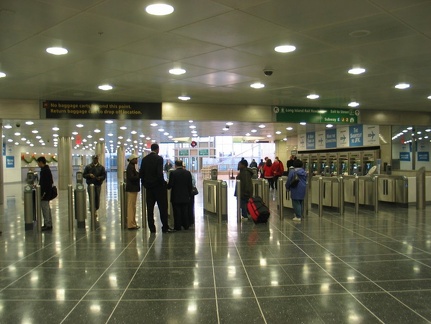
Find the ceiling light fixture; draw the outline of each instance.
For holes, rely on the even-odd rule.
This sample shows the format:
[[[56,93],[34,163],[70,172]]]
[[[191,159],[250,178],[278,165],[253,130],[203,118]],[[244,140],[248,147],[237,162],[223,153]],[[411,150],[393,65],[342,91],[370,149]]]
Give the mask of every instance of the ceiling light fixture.
[[[305,126],[306,124],[306,122],[300,122],[300,125]]]
[[[151,123],[150,125],[154,127],[158,126],[158,124],[156,123]]]
[[[113,88],[112,86],[108,84],[106,84],[98,86],[98,89],[105,91],[112,90]]]
[[[316,94],[310,94],[306,96],[308,97],[306,98],[313,100],[318,99],[320,96]]]
[[[257,82],[252,84],[249,86],[255,89],[260,89],[265,87],[265,85],[263,83]]]
[[[4,72],[0,72],[0,78],[2,78],[6,77],[6,74]]]
[[[13,127],[9,124],[8,124],[3,127],[6,129],[10,129]]]
[[[275,46],[274,50],[279,53],[287,53],[292,52],[296,50],[296,47],[292,45],[281,45],[276,47]]]
[[[174,10],[173,6],[167,4],[163,4],[160,3],[156,4],[148,5],[145,9],[148,14],[159,16],[167,15],[171,14]]]
[[[289,131],[293,130],[293,127],[290,127],[290,126],[285,129]]]
[[[358,67],[357,68],[353,68],[349,70],[348,71],[349,74],[358,75],[363,73],[366,72],[366,69]]]
[[[114,122],[111,120],[106,120],[105,123],[107,124],[111,124]]]
[[[358,102],[357,102],[353,101],[348,104],[349,107],[354,107],[352,108],[357,107],[360,105]]]
[[[406,83],[400,83],[396,85],[395,86],[396,89],[402,89],[400,90],[406,89],[410,87],[410,84]]]
[[[66,48],[58,47],[50,47],[46,49],[46,52],[53,55],[64,55],[68,53],[68,50]]]
[[[429,99],[430,99],[431,101],[431,95],[426,98]]]
[[[185,101],[187,101],[191,99],[191,97],[187,96],[179,96],[178,99]]]
[[[170,69],[169,72],[170,74],[177,75],[181,75],[186,73],[186,70],[181,68],[172,68],[174,69]]]
[[[261,128],[263,128],[267,127],[263,124],[262,124],[257,127]]]
[[[32,121],[26,121],[25,124],[28,125],[32,125],[35,123]]]

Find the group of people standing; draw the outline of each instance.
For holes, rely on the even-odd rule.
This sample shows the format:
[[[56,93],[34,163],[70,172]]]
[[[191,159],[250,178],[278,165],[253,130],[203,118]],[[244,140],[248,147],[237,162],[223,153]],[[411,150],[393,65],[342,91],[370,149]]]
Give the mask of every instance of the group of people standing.
[[[307,174],[303,167],[303,163],[292,154],[286,164],[288,169],[289,170],[285,172],[283,163],[279,159],[278,157],[275,157],[274,162],[266,156],[258,165],[253,158],[249,169],[247,160],[243,159],[238,163],[238,168],[239,172],[237,178],[240,182],[241,190],[241,197],[239,197],[241,204],[241,211],[243,219],[248,218],[247,207],[247,203],[253,193],[252,180],[252,173],[251,169],[257,165],[261,178],[265,178],[268,182],[271,189],[277,189],[278,178],[283,175],[288,175],[285,187],[290,193],[295,216],[292,220],[300,222],[302,219],[304,205],[303,205],[306,192],[307,180]]]
[[[137,195],[141,188],[140,183],[146,192],[147,220],[149,229],[151,233],[156,233],[156,228],[154,218],[154,207],[157,202],[162,226],[162,233],[168,233],[178,231],[184,228],[186,231],[190,226],[194,225],[194,199],[193,190],[194,186],[192,174],[184,168],[182,161],[175,161],[175,168],[172,172],[171,167],[167,170],[169,176],[168,183],[164,177],[163,159],[159,154],[159,145],[155,143],[151,145],[151,152],[143,158],[138,172],[135,167],[138,161],[138,155],[132,154],[128,159],[129,163],[126,172],[126,190],[128,193],[128,229],[138,229],[139,227],[136,223],[136,207]],[[174,223],[173,230],[168,223],[168,207],[167,190],[171,189],[171,202],[173,207]]]

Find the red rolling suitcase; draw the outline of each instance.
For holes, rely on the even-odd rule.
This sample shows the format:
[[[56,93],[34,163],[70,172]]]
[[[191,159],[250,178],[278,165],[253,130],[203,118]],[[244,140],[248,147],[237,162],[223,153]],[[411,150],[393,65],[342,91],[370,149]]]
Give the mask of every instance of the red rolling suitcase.
[[[247,204],[247,209],[252,218],[255,223],[265,223],[267,222],[270,215],[270,212],[268,207],[266,206],[261,197],[255,196],[256,197],[249,198],[249,200]]]

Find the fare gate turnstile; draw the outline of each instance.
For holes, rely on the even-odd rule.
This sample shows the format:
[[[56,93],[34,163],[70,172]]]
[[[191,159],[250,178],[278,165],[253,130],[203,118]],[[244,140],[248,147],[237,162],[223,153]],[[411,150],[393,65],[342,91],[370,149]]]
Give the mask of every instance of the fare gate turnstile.
[[[264,203],[268,206],[269,206],[270,201],[269,188],[269,184],[267,180],[265,179],[260,178],[258,179],[252,179],[253,189],[253,196],[257,196],[261,197]]]
[[[216,214],[218,218],[218,222],[221,222],[224,217],[228,218],[227,217],[227,200],[228,202],[227,193],[227,185],[226,181],[218,180],[203,180],[203,206],[204,210],[211,213]]]

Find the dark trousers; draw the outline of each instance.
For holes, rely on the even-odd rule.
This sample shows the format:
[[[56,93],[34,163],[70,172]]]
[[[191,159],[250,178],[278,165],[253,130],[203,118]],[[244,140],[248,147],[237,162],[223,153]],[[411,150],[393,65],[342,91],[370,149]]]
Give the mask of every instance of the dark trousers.
[[[188,210],[189,218],[188,216],[189,226],[194,225],[195,221],[195,211],[194,207],[195,203],[195,197],[193,194],[191,198],[190,197],[190,202]]]
[[[160,218],[162,223],[162,231],[166,231],[169,229],[168,220],[168,207],[167,194],[167,190],[166,186],[158,186],[153,188],[146,188],[146,194],[147,214],[148,226],[151,231],[155,231],[154,216],[154,209],[156,201],[157,203],[160,214]]]
[[[188,229],[189,227],[189,203],[172,203],[173,208],[174,220],[174,228],[177,230],[181,230],[181,227],[185,228],[183,229]]]
[[[101,186],[98,186],[94,185],[94,193],[95,207],[95,211],[97,211],[98,210],[100,206],[100,202]],[[89,197],[90,197],[90,185],[87,185],[87,189]],[[91,198],[90,200],[90,209],[91,207]]]
[[[274,183],[275,189],[278,189],[278,180],[280,176],[276,175],[276,177],[275,175],[273,179]]]

